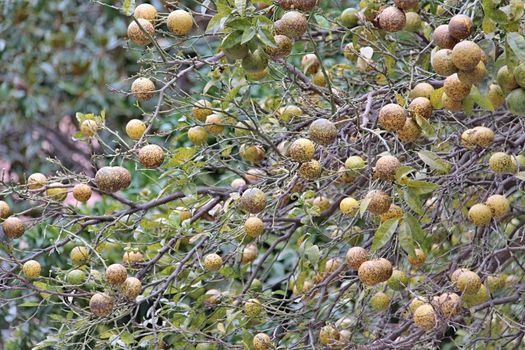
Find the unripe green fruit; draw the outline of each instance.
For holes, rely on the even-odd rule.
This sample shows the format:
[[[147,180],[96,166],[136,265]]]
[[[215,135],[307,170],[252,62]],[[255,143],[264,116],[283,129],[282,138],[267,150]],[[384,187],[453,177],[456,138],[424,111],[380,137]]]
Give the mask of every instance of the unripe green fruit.
[[[217,254],[213,253],[209,254],[207,254],[204,258],[203,264],[204,268],[208,271],[215,271],[219,270],[222,266],[223,265],[223,261],[221,257]]]
[[[87,248],[82,246],[77,246],[72,249],[70,253],[70,257],[72,265],[79,266],[84,265],[89,259],[89,253]]]
[[[505,95],[502,89],[499,85],[495,84],[491,84],[489,87],[489,91],[488,92],[487,97],[490,101],[495,109],[497,109],[502,106],[505,102]]]
[[[465,293],[463,297],[463,302],[465,306],[470,307],[478,305],[484,303],[489,300],[490,296],[488,291],[486,287],[482,284],[481,285],[477,291],[476,293],[470,294]]]
[[[345,168],[348,170],[356,172],[366,167],[366,163],[362,157],[358,156],[350,156],[345,162]]]
[[[276,113],[278,118],[282,121],[286,123],[290,121],[294,118],[302,116],[303,114],[302,110],[297,106],[293,105],[290,105],[279,108]]]
[[[340,16],[340,20],[342,25],[348,28],[352,28],[358,25],[359,19],[358,13],[359,11],[357,9],[353,8],[347,8],[342,12]]]
[[[99,317],[105,317],[111,314],[113,310],[114,302],[112,297],[105,293],[95,293],[91,298],[89,303],[90,309],[92,313]]]
[[[486,278],[485,283],[486,286],[490,292],[491,293],[496,293],[502,290],[505,286],[505,280],[504,276],[500,275],[491,275]]]
[[[230,48],[227,48],[223,49],[225,56],[231,60],[243,59],[245,57],[249,54],[249,49],[247,45],[246,44],[242,44],[240,45],[236,45]]]
[[[66,277],[67,283],[73,285],[79,285],[83,284],[86,280],[87,277],[84,271],[78,269],[74,269],[69,272]]]
[[[501,67],[498,71],[496,76],[496,80],[498,84],[501,88],[505,94],[507,94],[513,90],[519,87],[519,86],[514,77],[514,75],[512,71],[506,65]]]
[[[22,271],[25,277],[30,279],[34,279],[40,277],[41,270],[41,266],[39,262],[35,260],[30,260],[26,262],[25,262],[22,267]]]
[[[200,126],[195,126],[188,129],[188,130],[187,136],[188,134],[188,139],[195,145],[202,145],[207,143],[208,138],[208,134],[204,127]]]
[[[258,49],[253,52],[242,59],[242,66],[246,72],[258,72],[262,71],[266,68],[268,64],[268,60],[266,56],[262,50]]]
[[[420,30],[421,29],[422,21],[420,15],[415,12],[407,12],[406,14],[405,12],[406,19],[406,23],[404,29],[405,31],[412,32],[416,32]]]
[[[391,297],[385,293],[381,292],[378,292],[371,297],[370,303],[372,307],[375,311],[382,311],[387,310],[389,306],[391,301]]]
[[[506,98],[507,108],[514,114],[521,116],[525,116],[525,90],[522,88],[516,88],[509,93]]]
[[[392,275],[388,280],[387,283],[390,288],[396,291],[400,291],[405,289],[408,285],[410,280],[406,274],[402,271],[398,270],[393,270]]]

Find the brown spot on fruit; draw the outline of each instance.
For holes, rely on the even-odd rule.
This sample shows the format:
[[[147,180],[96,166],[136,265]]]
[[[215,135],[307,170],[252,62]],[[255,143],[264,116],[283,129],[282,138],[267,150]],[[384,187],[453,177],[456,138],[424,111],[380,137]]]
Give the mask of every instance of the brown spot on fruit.
[[[455,101],[461,101],[469,95],[471,89],[471,85],[463,83],[464,82],[460,81],[457,74],[453,74],[445,79],[444,84],[444,92],[447,97]]]
[[[480,63],[482,55],[482,51],[480,47],[475,43],[471,41],[462,41],[456,44],[452,50],[452,60],[454,64],[459,70],[470,71],[472,70]]]
[[[458,40],[451,36],[449,30],[448,25],[439,25],[434,31],[433,34],[433,42],[439,47],[443,49],[453,49],[454,47],[458,42]]]
[[[467,16],[462,14],[458,14],[451,18],[448,25],[449,29],[449,32],[451,36],[458,40],[462,40],[468,37],[472,32],[473,27],[473,23],[471,19]]]
[[[379,113],[378,124],[385,129],[389,131],[396,131],[401,130],[404,126],[406,119],[406,115],[405,110],[401,106],[397,104],[392,103],[386,105],[382,107]]]

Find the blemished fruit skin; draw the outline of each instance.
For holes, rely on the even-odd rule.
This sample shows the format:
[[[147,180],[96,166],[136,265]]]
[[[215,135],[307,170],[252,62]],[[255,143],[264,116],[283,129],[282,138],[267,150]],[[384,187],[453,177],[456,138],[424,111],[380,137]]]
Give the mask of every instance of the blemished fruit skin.
[[[192,109],[192,113],[193,117],[202,122],[205,122],[207,116],[213,114],[213,110],[211,108],[213,107],[212,103],[207,100],[202,99],[197,101]]]
[[[327,85],[327,82],[325,74],[324,75],[323,71],[318,71],[317,73],[313,74],[312,79],[312,83],[317,86],[324,87]]]
[[[443,49],[453,49],[454,47],[458,42],[459,41],[450,35],[450,34],[448,25],[443,24],[439,26],[434,30],[433,35],[433,42],[439,47]]]
[[[512,173],[516,172],[517,168],[516,164],[510,155],[503,152],[497,152],[493,153],[489,159],[489,166],[491,170],[497,173]]]
[[[339,208],[342,213],[346,215],[350,215],[350,214],[354,213],[359,206],[359,202],[355,199],[352,197],[347,197],[340,201]]]
[[[113,310],[114,302],[112,297],[105,293],[95,293],[91,298],[89,304],[91,312],[95,315],[99,317],[105,317],[111,314]]]
[[[458,315],[461,309],[461,300],[460,296],[455,293],[444,293],[434,298],[432,303],[434,306],[445,319],[450,319]]]
[[[498,84],[501,88],[505,94],[507,94],[518,87],[519,86],[514,77],[514,76],[513,72],[509,69],[507,65],[501,67],[498,71],[496,76],[496,80]]]
[[[244,229],[246,234],[252,237],[257,237],[263,234],[264,232],[264,222],[259,218],[254,216],[247,219],[244,224]]]
[[[418,97],[425,97],[429,99],[432,94],[434,91],[434,89],[432,85],[428,83],[424,82],[415,85],[413,89],[411,91],[409,95],[410,99],[414,99]]]
[[[174,33],[176,35],[180,36],[188,34],[192,30],[193,24],[193,18],[191,14],[186,11],[182,10],[176,10],[171,12],[168,16],[166,23],[168,28],[170,32]]]
[[[460,70],[457,72],[459,80],[466,84],[471,85],[477,84],[481,82],[484,78],[486,76],[487,72],[485,65],[481,60],[475,68],[469,71]]]
[[[473,205],[469,210],[468,215],[469,220],[476,226],[484,226],[490,223],[492,216],[492,212],[490,207],[481,203]]]
[[[122,167],[118,166],[114,167],[110,167],[106,166],[99,169],[95,176],[95,182],[99,190],[103,192],[110,193],[114,193],[120,190],[126,189],[130,185],[131,181],[131,173],[126,169]]]
[[[91,187],[89,185],[85,184],[78,184],[73,187],[73,197],[78,201],[84,203],[88,201],[91,197],[92,193]]]
[[[418,97],[413,100],[408,106],[408,110],[413,118],[414,118],[418,115],[427,119],[431,117],[432,115],[433,108],[431,103],[429,99],[424,97]]]
[[[431,304],[423,304],[416,309],[413,314],[413,318],[415,325],[422,329],[426,331],[429,331],[435,328],[437,322],[436,315],[435,311]]]
[[[384,222],[390,219],[396,218],[400,219],[403,217],[404,213],[402,209],[402,208],[395,204],[391,204],[390,207],[387,212],[384,213],[380,215],[380,222]]]
[[[323,345],[334,345],[339,339],[340,335],[338,330],[334,327],[330,325],[325,325],[327,326],[322,327],[319,334],[319,342]]]
[[[304,138],[299,138],[292,143],[289,148],[288,151],[289,156],[295,161],[300,163],[304,163],[310,161],[313,157],[315,153],[315,144],[311,140]]]
[[[41,271],[41,266],[39,262],[35,260],[30,260],[26,262],[25,262],[22,267],[22,271],[25,277],[30,279],[34,279],[40,277]]]
[[[137,251],[128,251],[123,254],[123,263],[128,264],[133,264],[137,263],[142,262],[144,257],[142,253]]]
[[[458,14],[451,18],[448,25],[449,29],[449,32],[451,36],[458,40],[462,40],[467,38],[472,32],[473,27],[473,23],[471,19],[467,15]]]
[[[368,251],[365,249],[361,247],[353,247],[349,248],[346,254],[346,260],[347,264],[350,268],[354,270],[358,270],[361,265],[366,261],[368,261]]]
[[[27,180],[27,187],[31,190],[37,190],[42,188],[46,186],[48,182],[46,176],[40,173],[35,173],[31,175],[30,175]]]
[[[142,284],[140,280],[134,277],[127,277],[124,282],[120,285],[120,291],[122,295],[125,298],[129,300],[135,300],[140,293],[141,292]]]
[[[2,224],[2,228],[4,232],[4,233],[8,239],[15,239],[21,237],[25,231],[25,224],[19,218],[15,217],[8,217]]]
[[[410,280],[408,276],[404,272],[400,270],[394,269],[392,273],[392,275],[387,281],[387,285],[393,290],[397,291],[401,291],[405,289],[408,285]]]
[[[50,198],[57,201],[63,201],[65,200],[67,196],[68,190],[65,186],[64,188],[62,183],[51,183],[50,185],[49,183],[46,193],[46,195]]]
[[[245,180],[241,178],[238,178],[233,180],[232,181],[230,185],[232,188],[237,190],[247,185]]]
[[[504,276],[500,275],[491,275],[486,277],[485,284],[486,286],[490,292],[491,293],[496,293],[502,290],[505,286],[505,280]]]
[[[408,143],[416,141],[421,135],[422,132],[421,129],[415,120],[411,118],[407,118],[405,122],[405,124],[402,129],[397,131],[397,135],[400,141],[405,142],[403,143]]]
[[[121,285],[126,279],[128,277],[127,270],[123,265],[119,264],[111,264],[113,265],[109,265],[106,269],[106,279],[109,284],[114,286]]]
[[[452,273],[451,278],[452,283],[456,284],[458,279],[461,274],[465,272],[470,271],[469,269],[465,268],[458,268]]]
[[[264,158],[265,156],[265,151],[263,147],[259,145],[256,145],[242,144],[239,150],[239,156],[245,161],[250,162],[256,164],[260,163]]]
[[[347,8],[342,12],[340,16],[340,20],[342,25],[348,28],[352,28],[358,25],[359,21],[358,10],[354,8]]]
[[[309,131],[309,135],[311,140],[316,143],[323,145],[328,145],[332,143],[336,140],[337,136],[337,129],[334,123],[328,120],[323,118],[319,118],[310,124]]]
[[[351,156],[346,159],[345,163],[345,167],[347,170],[354,171],[362,169],[366,166],[366,162],[365,161],[362,157],[358,156]]]
[[[204,257],[203,264],[204,268],[208,271],[215,271],[219,270],[222,266],[223,265],[223,261],[220,255],[213,253],[209,254],[208,254]]]
[[[188,129],[188,130],[187,136],[188,134],[188,139],[195,145],[202,145],[207,143],[208,139],[208,134],[205,128],[201,126],[195,126]]]
[[[0,218],[4,219],[11,215],[11,210],[8,204],[4,201],[0,201]]]
[[[422,249],[416,248],[415,251],[415,256],[413,257],[409,255],[407,258],[409,264],[415,267],[418,267],[422,265],[426,260],[426,255]]]
[[[388,211],[392,202],[391,197],[387,194],[381,191],[377,190],[373,190],[368,193],[365,198],[370,201],[369,202],[367,209],[369,212],[375,215],[380,215]]]
[[[470,307],[478,305],[483,303],[489,300],[490,297],[489,292],[485,285],[482,284],[479,289],[475,293],[471,294],[467,294],[463,295],[463,303],[466,307]]]
[[[82,246],[77,246],[72,249],[70,253],[70,257],[72,265],[76,266],[80,266],[85,264],[89,259],[89,252],[87,248]]]
[[[306,18],[302,13],[295,11],[289,11],[284,14],[281,18],[274,23],[274,27],[275,33],[279,35],[283,35],[287,36],[292,39],[299,39],[307,30],[308,26],[308,22]]]
[[[313,74],[317,73],[320,67],[320,63],[318,57],[314,54],[306,54],[302,57],[301,61],[301,65],[306,74]]]
[[[471,89],[471,85],[463,83],[459,79],[457,73],[451,75],[445,79],[443,89],[444,87],[444,93],[451,99],[455,101],[461,101],[469,95]]]
[[[248,244],[243,250],[241,258],[241,263],[243,264],[247,264],[253,262],[257,257],[259,252],[257,246],[254,244]]]
[[[521,116],[525,116],[525,90],[521,88],[516,88],[509,93],[506,98],[507,107],[512,113]]]
[[[221,134],[224,130],[225,128],[223,119],[220,115],[216,114],[211,114],[206,117],[205,124],[205,130],[209,133],[213,135],[217,135]]]
[[[400,130],[404,127],[406,119],[406,113],[402,106],[392,103],[386,105],[382,107],[379,113],[378,122],[379,125],[388,131],[396,131]]]
[[[144,133],[146,129],[146,124],[140,120],[136,119],[131,119],[127,124],[125,130],[127,135],[133,140],[139,140],[142,136]]]
[[[456,112],[462,110],[462,103],[463,102],[454,100],[447,95],[446,93],[443,93],[441,100],[444,108],[450,111]]]
[[[145,101],[149,100],[154,96],[155,92],[155,86],[153,82],[147,78],[141,77],[134,80],[131,86],[131,91],[134,97],[139,101]]]
[[[136,7],[134,11],[134,15],[136,18],[140,18],[145,19],[151,22],[154,22],[157,16],[157,11],[155,7],[150,4],[141,4]]]
[[[482,56],[482,51],[480,47],[474,42],[465,40],[460,42],[453,47],[452,52],[452,60],[454,64],[459,70],[470,71],[474,69],[478,65],[481,60]]]
[[[358,269],[358,276],[360,280],[364,285],[368,286],[372,286],[377,284],[383,282],[387,281],[391,276],[393,271],[391,263],[385,259],[379,259],[375,260],[371,260],[363,262]]]
[[[246,77],[250,80],[254,81],[258,81],[264,79],[270,72],[267,66],[266,68],[260,71],[246,72]]]
[[[510,202],[504,195],[492,195],[486,199],[485,204],[491,209],[493,217],[499,219],[503,217],[510,212]]]
[[[278,2],[280,7],[287,10],[290,9],[296,9],[305,12],[307,12],[311,10],[317,5],[318,1],[316,0],[279,0]]]
[[[288,37],[284,35],[275,35],[274,38],[277,47],[274,48],[269,46],[265,47],[265,52],[273,59],[277,59],[287,57],[291,52],[293,44],[293,40]]]
[[[400,161],[394,156],[390,155],[386,155],[379,158],[376,162],[374,172],[375,177],[382,180],[387,181],[393,181],[395,178],[395,174],[397,170],[401,165]]]
[[[481,280],[478,274],[472,271],[465,271],[460,273],[457,279],[456,284],[457,288],[463,293],[469,295],[476,294],[482,285]]]
[[[331,203],[329,199],[323,196],[318,196],[313,199],[312,204],[315,207],[319,208],[320,211],[323,212],[329,209],[331,205]]]
[[[309,161],[301,164],[299,168],[298,173],[299,177],[304,178],[302,179],[313,180],[319,178],[320,175],[322,170],[319,161],[313,159]]]
[[[132,21],[129,25],[127,31],[127,35],[129,39],[133,42],[138,45],[148,45],[151,41],[149,37],[155,35],[155,29],[152,23],[147,20],[142,18],[138,18],[137,20],[145,31],[149,34],[149,36],[145,33],[143,31],[135,21]]]
[[[417,9],[419,5],[419,1],[417,0],[394,0],[394,3],[396,7],[400,9],[405,10]]]
[[[244,310],[245,314],[249,317],[256,317],[260,315],[263,310],[263,307],[259,300],[255,299],[250,299],[245,302],[244,306]]]
[[[416,297],[414,298],[413,298],[409,305],[409,309],[412,314],[413,314],[418,307],[427,303],[427,302],[426,298],[422,297]]]
[[[245,190],[241,197],[240,202],[241,207],[246,211],[253,214],[259,213],[265,209],[267,200],[265,193],[261,190],[257,188],[252,188]]]
[[[254,337],[252,341],[254,349],[257,350],[266,350],[270,349],[271,344],[272,345],[270,336],[266,334],[262,333],[257,333]]]
[[[389,306],[391,301],[391,297],[390,296],[383,292],[378,292],[372,296],[370,300],[370,304],[373,310],[378,311],[382,311],[387,310]]]
[[[472,129],[474,133],[473,136],[473,142],[480,147],[485,148],[489,147],[494,141],[494,136],[495,138],[494,132],[490,129],[486,127],[481,126],[477,126]]]
[[[445,76],[449,76],[455,73],[457,73],[458,69],[454,64],[452,60],[452,50],[448,49],[440,49],[433,54],[431,60],[431,64],[434,70],[438,75]]]
[[[97,131],[98,127],[97,123],[93,120],[88,119],[83,121],[80,126],[80,131],[83,135],[87,137],[91,137],[95,135]]]
[[[138,157],[140,164],[146,168],[150,168],[150,169],[159,167],[164,161],[165,156],[164,151],[160,146],[152,144],[142,147],[139,151]]]
[[[379,26],[384,30],[390,32],[396,32],[401,31],[405,27],[406,21],[406,17],[403,11],[394,6],[391,6],[386,8],[379,14],[378,18]]]

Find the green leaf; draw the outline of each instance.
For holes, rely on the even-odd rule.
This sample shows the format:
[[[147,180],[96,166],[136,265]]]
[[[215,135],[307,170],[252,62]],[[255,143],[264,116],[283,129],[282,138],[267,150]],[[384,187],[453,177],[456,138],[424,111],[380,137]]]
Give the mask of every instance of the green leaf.
[[[243,31],[237,30],[230,33],[223,39],[222,44],[221,46],[225,49],[231,48],[241,43],[243,35]]]
[[[403,221],[400,226],[398,231],[398,235],[397,235],[399,243],[401,247],[409,256],[414,257],[415,257],[415,250],[414,241],[412,237],[410,228],[407,222]]]
[[[246,0],[235,0],[235,7],[240,15],[243,16],[245,15],[246,7]]]
[[[417,123],[421,128],[425,136],[431,138],[435,137],[435,130],[434,128],[429,122],[426,118],[419,116],[421,115],[416,115],[416,121]]]
[[[263,28],[257,33],[257,38],[265,45],[274,48],[278,47],[277,46],[273,37],[267,29]]]
[[[434,169],[443,173],[447,173],[451,170],[452,166],[450,163],[442,159],[436,154],[433,152],[424,150],[417,153],[420,159],[427,165],[433,169]]]
[[[40,303],[36,302],[23,302],[25,303],[17,304],[18,307],[36,307],[40,305]]]
[[[479,90],[476,86],[472,86],[471,90],[470,95],[474,101],[476,103],[482,108],[489,111],[494,111],[494,108],[491,102],[488,98],[489,97],[482,96]]]
[[[422,249],[427,253],[430,251],[431,243],[430,239],[427,236],[423,230],[419,221],[415,217],[408,213],[405,213],[404,218],[404,222],[407,223],[412,239],[417,242]]]
[[[403,192],[403,198],[408,207],[416,213],[420,215],[424,214],[424,209],[419,198],[418,194],[417,194],[413,191],[409,189],[408,189],[404,191]]]
[[[255,36],[256,32],[256,31],[254,27],[250,27],[248,30],[244,31],[244,32],[242,36],[241,44],[244,44],[248,42]]]
[[[370,249],[372,253],[376,251],[390,241],[398,226],[399,222],[399,218],[392,218],[382,223],[375,233],[373,241],[371,248]]]
[[[513,32],[509,32],[511,33],[507,33],[507,42],[510,47],[515,55],[517,56],[520,61],[525,61],[525,39],[521,34]]]
[[[127,16],[131,16],[133,13],[135,9],[135,0],[124,0],[120,10],[121,13]]]
[[[514,176],[519,179],[523,181],[525,181],[525,171],[521,171],[521,172],[516,173]]]
[[[196,149],[192,147],[184,147],[176,149],[173,155],[170,160],[170,166],[178,166],[182,165],[190,160],[195,155],[196,151]]]
[[[318,263],[321,255],[319,247],[317,245],[313,245],[305,249],[305,252],[306,256],[311,263],[312,265],[316,266]]]
[[[360,201],[360,205],[359,210],[361,218],[362,217],[366,211],[371,200],[371,198],[365,197]]]
[[[330,22],[323,16],[319,14],[315,14],[314,17],[319,26],[324,29],[330,29]]]
[[[436,89],[431,93],[430,100],[432,105],[434,109],[439,109],[443,108],[442,100],[442,96],[444,92],[444,88],[442,87],[438,89]]]
[[[412,167],[403,165],[398,168],[395,173],[395,179],[398,184],[402,178],[411,173],[415,171],[416,170]]]
[[[471,95],[468,95],[462,102],[462,108],[464,112],[467,116],[471,116],[473,114],[473,110],[475,102]]]
[[[407,182],[407,186],[411,188],[414,188],[417,193],[419,194],[423,194],[430,193],[437,189],[440,186],[436,184],[431,182],[430,182],[418,180],[411,180]]]

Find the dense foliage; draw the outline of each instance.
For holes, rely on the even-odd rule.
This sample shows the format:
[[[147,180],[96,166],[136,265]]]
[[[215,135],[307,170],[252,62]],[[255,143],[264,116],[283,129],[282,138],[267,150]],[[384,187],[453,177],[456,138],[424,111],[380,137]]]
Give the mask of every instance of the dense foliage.
[[[3,162],[9,166],[2,179],[0,301],[2,339],[6,349],[301,349],[331,348],[364,349],[518,349],[524,346],[524,228],[525,132],[525,38],[522,34],[523,0],[491,1],[364,0],[359,3],[318,2],[312,0],[175,2],[158,0],[150,5],[127,0],[118,2],[33,1],[7,4],[2,12],[0,56],[8,64],[1,74]]]

